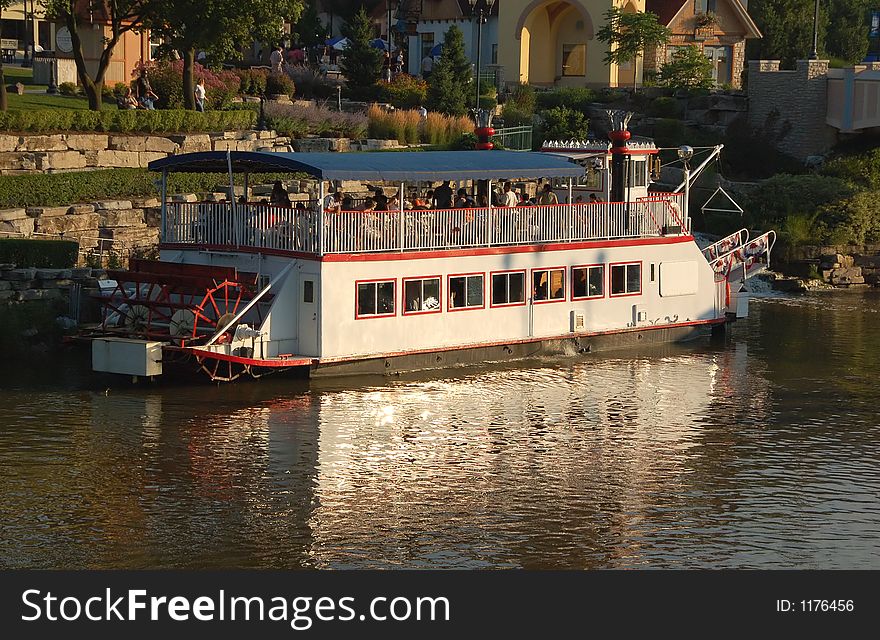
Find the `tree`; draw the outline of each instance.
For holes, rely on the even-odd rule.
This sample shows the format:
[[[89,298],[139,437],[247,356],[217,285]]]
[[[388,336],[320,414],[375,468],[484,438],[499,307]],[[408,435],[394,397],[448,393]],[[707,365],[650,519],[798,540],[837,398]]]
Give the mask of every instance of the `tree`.
[[[693,45],[679,47],[672,54],[671,61],[662,65],[658,77],[661,82],[673,88],[693,89],[698,88],[710,88],[715,84],[712,75],[713,67],[711,62],[701,50]]]
[[[0,58],[0,111],[5,112],[8,108],[8,101],[5,82],[5,76],[3,67],[2,58]],[[3,10],[11,4],[13,0],[0,0],[0,23],[2,23],[2,18]]]
[[[824,0],[828,17],[825,42],[825,48],[828,54],[834,57],[840,58],[850,63],[857,63],[862,61],[867,53],[870,9],[871,2],[867,0]]]
[[[542,138],[546,140],[554,140],[587,139],[589,135],[589,121],[582,112],[563,106],[556,106],[540,114],[543,124],[542,128],[543,132]]]
[[[383,59],[383,52],[371,45],[373,37],[373,26],[365,10],[362,6],[360,11],[349,21],[343,26],[342,33],[349,41],[340,64],[341,70],[346,79],[346,84],[349,89],[359,93],[369,92],[375,89],[382,75]]]
[[[324,42],[327,35],[326,28],[318,17],[315,0],[311,0],[306,6],[299,19],[296,23],[294,27],[299,42],[309,47],[313,47]]]
[[[440,59],[434,67],[429,80],[428,100],[433,109],[451,115],[461,116],[466,114],[468,101],[472,93],[470,89],[472,78],[471,64],[464,52],[464,41],[463,34],[457,26],[452,25],[445,34]]]
[[[302,8],[302,0],[163,0],[156,3],[156,9],[145,23],[151,30],[152,34],[164,42],[160,50],[164,55],[176,50],[183,60],[183,92],[185,109],[195,109],[193,92],[195,85],[195,55],[197,50],[205,50],[212,59],[221,60],[240,57],[240,47],[242,43],[253,41],[276,43],[281,40],[285,19],[297,19]]]
[[[596,35],[597,39],[605,43],[608,47],[604,60],[607,64],[624,64],[630,62],[635,66],[639,56],[644,54],[644,50],[650,46],[659,46],[668,43],[672,32],[665,26],[659,23],[657,15],[650,12],[626,12],[617,7],[612,7],[604,13],[605,23]],[[635,89],[637,80],[635,72],[632,85]]]
[[[103,0],[42,0],[47,16],[54,17],[64,23],[70,33],[73,47],[73,54],[79,80],[86,94],[90,110],[100,110],[102,105],[102,88],[115,48],[126,32],[142,30],[155,5],[160,4],[159,0],[115,0],[110,2]],[[79,28],[80,19],[85,15],[96,17],[96,24],[104,23],[110,34],[97,41],[100,52],[95,73],[91,73],[85,61],[82,38]]]
[[[796,60],[807,58],[812,48],[812,38],[814,7],[814,0],[755,0],[749,3],[749,11],[763,35],[762,39],[748,41],[747,48],[748,58],[756,58],[780,60],[782,68],[793,68]],[[825,35],[826,16],[824,9],[821,7],[819,25],[819,45],[821,50]]]

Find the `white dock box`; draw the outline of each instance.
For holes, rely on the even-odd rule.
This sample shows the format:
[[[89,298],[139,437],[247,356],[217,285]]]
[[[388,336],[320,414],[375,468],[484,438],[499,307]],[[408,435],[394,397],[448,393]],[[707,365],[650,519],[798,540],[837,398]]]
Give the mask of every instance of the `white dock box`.
[[[145,377],[162,375],[162,342],[122,338],[108,337],[92,339],[92,367],[94,371]]]

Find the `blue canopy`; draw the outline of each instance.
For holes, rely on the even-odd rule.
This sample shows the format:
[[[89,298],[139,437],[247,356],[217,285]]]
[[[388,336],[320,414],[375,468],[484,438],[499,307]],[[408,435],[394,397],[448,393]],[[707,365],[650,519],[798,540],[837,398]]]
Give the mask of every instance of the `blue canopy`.
[[[442,49],[443,43],[437,43],[430,51],[430,56],[435,57],[440,56],[442,53]]]
[[[405,182],[478,179],[560,178],[583,176],[584,168],[563,156],[536,152],[494,151],[382,152],[318,153],[303,152],[297,153],[226,151],[211,151],[176,155],[152,161],[148,166],[151,171],[188,172],[226,172],[230,161],[234,172],[268,173],[275,172],[302,172],[323,180],[348,180]]]

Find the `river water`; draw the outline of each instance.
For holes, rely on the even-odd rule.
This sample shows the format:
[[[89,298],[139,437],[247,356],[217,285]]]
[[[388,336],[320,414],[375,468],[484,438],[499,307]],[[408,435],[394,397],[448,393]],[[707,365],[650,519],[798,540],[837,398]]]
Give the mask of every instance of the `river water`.
[[[749,320],[736,324],[727,341],[534,362],[526,365],[457,370],[405,378],[313,382],[278,378],[232,386],[110,386],[88,374],[81,351],[20,366],[8,362],[0,380],[0,567],[41,568],[257,567],[290,568],[785,568],[880,568],[880,438],[877,365],[880,348],[880,294],[833,292],[753,301]]]

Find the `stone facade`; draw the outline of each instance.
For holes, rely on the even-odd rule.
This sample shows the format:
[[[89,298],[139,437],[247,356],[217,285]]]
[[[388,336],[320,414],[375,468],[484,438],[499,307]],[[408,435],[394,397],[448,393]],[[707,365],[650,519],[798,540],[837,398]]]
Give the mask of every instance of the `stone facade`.
[[[828,60],[798,60],[796,70],[779,70],[780,60],[749,61],[748,91],[749,99],[749,124],[754,130],[764,131],[768,139],[776,139],[776,147],[781,151],[803,160],[812,155],[820,155],[828,151],[836,142],[836,131],[826,124],[827,84]],[[775,131],[766,130],[774,122]]]
[[[98,269],[93,269],[86,267],[69,269],[19,268],[14,265],[0,265],[0,304],[7,303],[45,301],[62,301],[67,302],[74,285],[79,285],[83,293],[98,293],[98,279],[105,277],[105,271]]]

